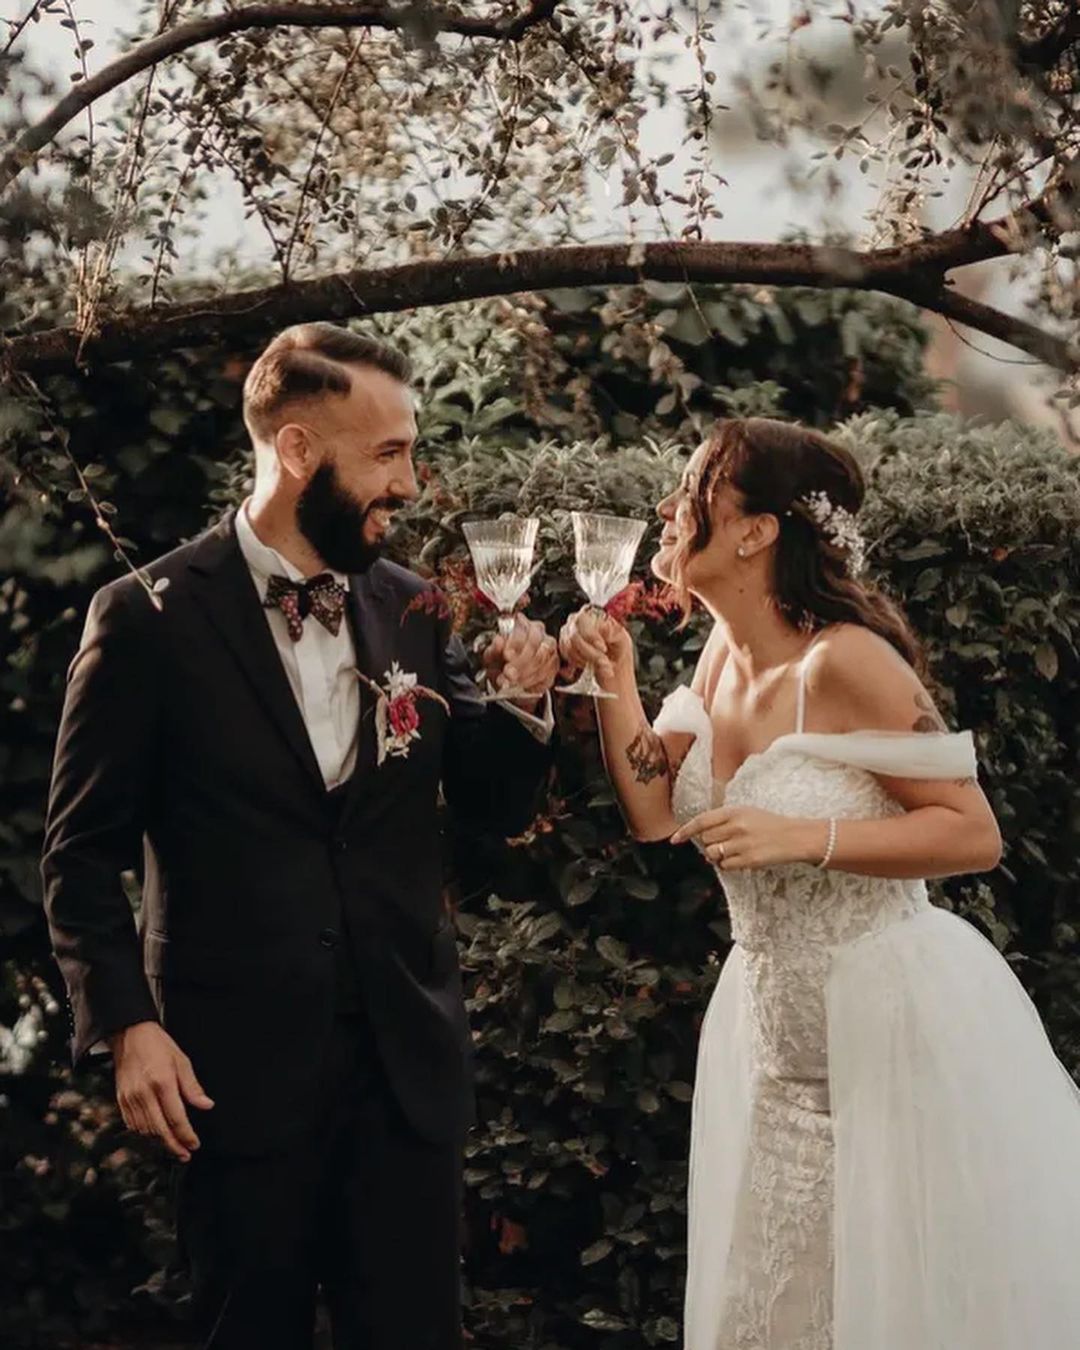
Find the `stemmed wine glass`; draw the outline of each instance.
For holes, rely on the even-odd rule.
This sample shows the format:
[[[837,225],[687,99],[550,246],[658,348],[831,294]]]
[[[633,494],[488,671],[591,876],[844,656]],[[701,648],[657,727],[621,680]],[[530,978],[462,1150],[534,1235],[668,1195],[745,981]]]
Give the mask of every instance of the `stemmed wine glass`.
[[[572,512],[576,556],[575,577],[594,609],[603,612],[605,606],[628,585],[636,551],[647,526],[647,522],[601,514]],[[582,693],[598,698],[617,698],[616,694],[603,690],[598,681],[591,663],[573,684],[556,689],[561,693]]]
[[[527,589],[532,576],[533,553],[539,524],[539,519],[505,515],[498,519],[465,522],[461,525],[472,557],[478,588],[498,609],[496,622],[499,634],[506,640],[511,634],[515,625],[514,610]],[[504,687],[480,695],[482,701],[528,697],[528,690]]]

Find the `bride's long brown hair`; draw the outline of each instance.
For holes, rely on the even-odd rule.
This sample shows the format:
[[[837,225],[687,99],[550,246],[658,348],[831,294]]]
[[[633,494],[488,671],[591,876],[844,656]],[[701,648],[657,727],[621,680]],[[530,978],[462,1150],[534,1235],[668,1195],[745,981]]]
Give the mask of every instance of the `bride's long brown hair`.
[[[898,606],[876,586],[848,575],[848,550],[827,537],[806,505],[807,495],[823,491],[833,503],[857,516],[865,495],[865,481],[856,459],[844,448],[810,427],[764,418],[718,419],[707,439],[708,449],[690,504],[696,531],[676,551],[672,578],[687,622],[693,602],[683,579],[686,562],[706,546],[712,533],[712,502],[717,486],[726,480],[742,495],[745,514],[775,514],[780,526],[774,561],[775,604],[794,626],[813,631],[831,623],[846,622],[862,625],[889,641],[920,674],[925,673],[925,660],[921,645]]]

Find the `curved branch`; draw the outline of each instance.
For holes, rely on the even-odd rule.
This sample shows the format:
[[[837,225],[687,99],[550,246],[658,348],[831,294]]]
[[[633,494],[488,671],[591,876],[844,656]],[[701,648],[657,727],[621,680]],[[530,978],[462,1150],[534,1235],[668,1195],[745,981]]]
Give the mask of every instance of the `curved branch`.
[[[161,307],[134,310],[107,321],[92,335],[61,327],[8,339],[0,345],[0,367],[42,374],[68,369],[76,362],[120,360],[181,347],[251,344],[290,324],[316,319],[339,320],[519,292],[593,286],[633,285],[645,280],[710,283],[745,283],[877,291],[900,297],[989,333],[1066,372],[1080,368],[1080,358],[1067,342],[1020,320],[951,293],[944,281],[945,270],[987,257],[984,238],[975,236],[975,258],[967,255],[968,237],[961,232],[947,257],[941,248],[931,249],[932,263],[925,262],[931,240],[903,248],[859,251],[829,246],[743,242],[670,242],[566,246],[416,262],[379,269],[365,269]],[[996,239],[997,255],[1009,252],[1003,229]]]
[[[392,10],[383,5],[327,4],[258,4],[240,7],[224,13],[184,23],[144,41],[90,78],[76,84],[41,120],[24,131],[15,147],[0,158],[0,192],[4,191],[73,118],[98,99],[160,61],[208,41],[246,30],[285,27],[349,29],[363,27],[405,32],[428,44],[441,33],[511,42],[518,41],[530,29],[551,18],[561,0],[531,0],[527,9],[513,19],[499,22],[465,17],[454,11],[413,2]]]
[[[1080,346],[1039,328],[1035,325],[963,295],[946,286],[930,290],[897,286],[890,293],[1004,342],[1065,373],[1080,371]]]

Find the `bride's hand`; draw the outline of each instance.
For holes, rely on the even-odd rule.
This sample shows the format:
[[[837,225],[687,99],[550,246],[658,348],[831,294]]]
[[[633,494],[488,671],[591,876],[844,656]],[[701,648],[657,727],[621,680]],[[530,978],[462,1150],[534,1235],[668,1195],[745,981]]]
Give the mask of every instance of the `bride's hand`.
[[[575,668],[592,665],[601,679],[613,680],[618,667],[633,661],[633,643],[630,634],[617,620],[591,606],[587,606],[568,618],[561,631],[559,641],[560,653],[567,664]]]
[[[692,840],[700,846],[708,860],[721,870],[743,870],[799,862],[815,862],[825,855],[828,839],[828,821],[803,820],[771,813],[755,807],[731,806],[707,811],[699,814],[678,829],[669,840],[674,845]]]

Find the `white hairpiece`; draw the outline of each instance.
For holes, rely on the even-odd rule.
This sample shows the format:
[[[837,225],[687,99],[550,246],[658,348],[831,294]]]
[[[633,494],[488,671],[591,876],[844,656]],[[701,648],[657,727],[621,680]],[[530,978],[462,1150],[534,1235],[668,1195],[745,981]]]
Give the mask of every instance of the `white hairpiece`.
[[[798,502],[804,505],[826,538],[836,547],[846,553],[846,569],[850,575],[858,577],[865,568],[866,544],[853,512],[835,502],[823,490],[816,490],[799,497]]]

